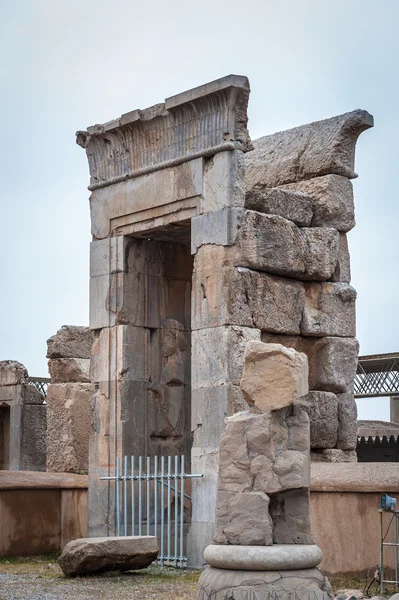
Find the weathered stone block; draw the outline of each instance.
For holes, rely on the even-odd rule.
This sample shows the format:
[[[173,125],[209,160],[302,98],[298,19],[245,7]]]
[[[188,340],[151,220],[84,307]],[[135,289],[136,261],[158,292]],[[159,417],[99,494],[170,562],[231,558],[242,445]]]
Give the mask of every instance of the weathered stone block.
[[[90,277],[94,277],[116,273],[125,271],[125,251],[128,239],[124,236],[116,236],[90,242]]]
[[[214,540],[217,543],[239,545],[262,546],[273,544],[272,522],[269,512],[269,499],[267,495],[262,492],[251,492],[239,494],[235,494],[219,492],[217,500],[217,528]]]
[[[234,600],[245,600],[249,598],[268,600],[285,600],[289,598],[293,600],[333,600],[334,597],[328,580],[322,572],[316,568],[311,569],[281,570],[243,570],[233,569],[208,567],[201,572],[197,588],[196,600],[224,600],[228,598],[234,598]]]
[[[310,391],[306,397],[301,400],[303,407],[309,415],[310,423],[310,444],[312,449],[317,448],[334,448],[337,442],[338,426],[338,400],[336,395],[330,392],[326,392]]]
[[[231,261],[238,265],[279,275],[311,280],[329,280],[335,271],[338,259],[339,233],[333,228],[299,228],[292,222],[279,216],[263,214],[255,211],[246,210],[238,238],[237,246],[230,250]]]
[[[22,400],[23,404],[28,405],[40,405],[44,404],[45,399],[42,393],[32,384],[22,384]]]
[[[331,336],[354,337],[356,334],[356,317],[355,310],[356,292],[350,285],[343,283],[314,283],[310,284],[305,284],[306,298],[304,305],[303,316],[301,324],[301,333],[306,336]]]
[[[89,359],[91,354],[91,349],[94,338],[93,333],[88,327],[76,326],[62,326],[60,330],[58,330],[57,334],[47,340],[47,358],[78,358]]]
[[[207,387],[229,383],[239,385],[244,365],[244,354],[246,343],[251,340],[260,340],[260,330],[235,326],[228,326],[203,329],[192,332],[192,361],[196,366],[193,376],[192,385],[195,388]]]
[[[123,537],[84,538],[71,541],[64,548],[58,563],[66,576],[75,576],[111,570],[125,571],[146,568],[156,559],[158,552],[158,544],[155,536],[127,536]]]
[[[89,439],[91,425],[90,404],[90,399],[96,390],[93,385],[86,383],[51,384],[48,389],[47,400],[47,471],[64,472],[87,473],[88,465]]]
[[[86,382],[90,382],[89,369],[90,371],[90,359],[70,358],[61,358],[59,359],[50,359],[48,364],[52,384],[61,383]]]
[[[312,450],[310,456],[312,462],[325,462],[332,463],[353,462],[357,462],[357,455],[355,450],[348,450],[336,449],[318,449]]]
[[[289,220],[300,226],[310,226],[313,214],[312,199],[308,194],[279,188],[255,188],[246,194],[245,203],[246,208],[252,210],[271,215],[277,215]]]
[[[191,220],[191,244],[192,254],[195,254],[198,248],[205,244],[212,244],[226,246],[232,245],[236,242],[238,233],[241,225],[243,214],[243,209],[235,208],[225,208],[202,215],[195,216]]]
[[[348,245],[347,235],[340,232],[339,237],[338,260],[334,273],[331,278],[331,282],[336,282],[351,283],[351,276],[350,257]]]
[[[19,434],[21,444],[20,449],[20,459],[19,470],[38,471],[46,471],[46,416],[47,414],[46,405],[31,404],[23,406],[21,413],[21,428]]]
[[[306,356],[291,349],[278,344],[265,344],[261,342],[254,341],[247,343],[244,356],[244,370],[240,385],[243,391],[245,399],[250,406],[255,406],[257,410],[265,413],[282,408],[291,404],[297,399],[307,394],[308,390],[308,366]]]
[[[309,368],[309,389],[320,391],[328,391],[339,394],[344,393],[352,386],[357,366],[357,358],[359,345],[356,339],[352,338],[329,337],[321,338],[310,338],[299,336],[285,336],[263,333],[262,342],[280,344],[306,354],[308,358]]]
[[[207,248],[209,256],[209,268],[194,272],[193,281],[193,310],[192,329],[222,325],[238,325],[257,328],[266,331],[289,334],[300,333],[300,329],[305,295],[302,283],[269,275],[265,273],[254,271],[244,267],[232,268],[226,267],[219,269],[212,261],[212,254],[211,249]]]
[[[17,361],[9,360],[0,361],[0,386],[13,385],[17,385],[26,382],[28,376],[28,372],[24,365],[23,365]]]
[[[247,193],[256,186],[272,187],[325,175],[332,174],[340,175],[351,179],[355,177],[354,166],[355,147],[358,136],[365,130],[373,126],[373,117],[364,110],[357,110],[333,118],[312,123],[264,137],[253,141],[254,150],[246,155],[246,169],[245,180]]]
[[[355,450],[357,445],[357,407],[355,399],[352,392],[348,392],[346,393],[337,395],[338,403],[338,429],[337,448],[345,450]]]
[[[314,544],[314,540],[311,534],[310,511],[310,504],[309,489],[297,490],[279,493],[272,496],[270,504],[270,513],[273,523],[273,544]]]
[[[208,213],[220,210],[226,207],[235,208],[243,208],[245,199],[244,182],[245,163],[243,151],[238,150],[231,151],[219,152],[212,157],[205,160],[203,178],[203,194],[199,202],[199,213]]]
[[[311,225],[317,227],[332,227],[341,232],[345,233],[351,230],[355,225],[353,189],[351,181],[345,177],[337,175],[326,175],[287,185],[286,189],[299,191],[311,196],[313,200],[312,204],[313,214]]]

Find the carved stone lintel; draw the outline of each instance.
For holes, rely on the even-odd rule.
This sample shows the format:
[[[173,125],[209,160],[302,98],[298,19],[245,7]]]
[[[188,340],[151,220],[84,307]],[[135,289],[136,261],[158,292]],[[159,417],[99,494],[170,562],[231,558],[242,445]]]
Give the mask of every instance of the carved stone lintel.
[[[89,163],[92,190],[173,165],[201,156],[211,156],[220,151],[240,149],[244,152],[253,149],[247,129],[247,107],[250,89],[248,80],[245,76],[230,75],[223,78],[169,98],[163,104],[159,104],[144,110],[135,110],[123,115],[118,119],[77,132],[77,143],[86,149]]]

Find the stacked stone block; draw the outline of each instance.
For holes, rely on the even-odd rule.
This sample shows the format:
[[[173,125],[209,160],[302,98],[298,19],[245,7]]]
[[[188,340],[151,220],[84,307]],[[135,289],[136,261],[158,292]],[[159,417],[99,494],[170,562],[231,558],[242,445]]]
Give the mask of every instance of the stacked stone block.
[[[12,360],[0,361],[0,468],[7,470],[46,471],[46,406],[44,402],[44,397],[28,380],[28,371],[21,363]]]
[[[76,326],[63,326],[56,334],[47,341],[48,350],[47,355],[51,382],[48,388],[47,401],[47,471],[78,473],[84,474],[88,472],[88,465],[89,443],[91,424],[90,400],[95,391],[89,375],[91,350],[93,342],[93,333],[89,328]]]
[[[310,526],[310,456],[309,417],[302,404],[308,391],[308,367],[306,355],[278,344],[265,344],[261,342],[248,342],[244,356],[245,363],[241,387],[250,409],[227,418],[220,445],[216,516],[216,532],[212,544],[205,549],[204,556],[209,566],[202,572],[197,589],[197,600],[233,598],[297,599],[306,600],[314,599],[327,600],[332,597],[328,580],[315,568],[321,559],[321,551],[314,543]]]

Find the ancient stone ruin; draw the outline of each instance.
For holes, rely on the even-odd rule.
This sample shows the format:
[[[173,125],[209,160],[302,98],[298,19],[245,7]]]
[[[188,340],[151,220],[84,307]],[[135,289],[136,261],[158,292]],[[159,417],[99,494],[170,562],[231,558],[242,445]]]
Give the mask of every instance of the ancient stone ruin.
[[[205,549],[204,557],[209,565],[201,574],[197,591],[197,600],[247,599],[282,600],[289,598],[301,600],[332,599],[329,583],[321,572],[316,569],[322,558],[321,550],[314,544],[310,528],[310,438],[308,413],[301,404],[308,391],[308,364],[306,355],[278,344],[265,344],[261,342],[248,342],[244,357],[244,368],[241,387],[250,409],[226,418],[226,427],[220,443],[215,536],[212,544]]]
[[[120,118],[77,133],[77,143],[86,149],[90,171],[90,205],[93,240],[91,246],[90,328],[96,332],[90,372],[97,391],[92,402],[93,433],[91,437],[89,467],[90,535],[113,535],[115,528],[115,497],[112,485],[99,478],[114,475],[117,456],[185,453],[193,472],[205,474],[202,480],[192,484],[192,516],[188,553],[191,565],[202,565],[203,551],[214,537],[219,445],[226,417],[249,408],[240,385],[247,342],[277,343],[307,354],[309,365],[309,391],[302,405],[309,415],[312,457],[320,461],[353,460],[356,437],[356,407],[352,395],[358,348],[355,338],[355,292],[350,285],[350,266],[346,234],[354,225],[353,189],[355,144],[360,133],[373,125],[371,115],[360,110],[256,140],[252,144],[247,129],[248,79],[232,75],[166,99],[165,103],[123,114]]]
[[[12,360],[0,361],[0,470],[46,471],[46,407],[44,403],[44,397],[37,388],[29,382],[27,369],[21,363]]]
[[[48,388],[47,399],[47,470],[53,472],[88,473],[89,442],[91,427],[90,400],[95,391],[94,387],[90,382],[90,359],[93,340],[93,333],[89,328],[78,326],[63,326],[56,334],[47,341],[47,356],[51,382]]]

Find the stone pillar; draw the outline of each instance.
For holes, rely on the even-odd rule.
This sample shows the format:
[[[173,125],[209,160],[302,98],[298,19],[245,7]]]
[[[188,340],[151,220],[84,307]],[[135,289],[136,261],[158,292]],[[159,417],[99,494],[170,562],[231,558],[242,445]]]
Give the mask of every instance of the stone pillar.
[[[399,396],[391,396],[390,399],[390,421],[394,423],[399,423]]]
[[[63,326],[56,334],[47,341],[48,350],[47,355],[51,382],[48,388],[47,399],[47,471],[86,474],[88,470],[88,463],[90,428],[90,400],[95,390],[91,383],[89,374],[91,349],[93,342],[93,334],[89,328],[76,326]]]
[[[46,407],[42,394],[32,385],[28,381],[28,373],[24,365],[16,361],[0,361],[0,469],[11,470],[46,471]]]

